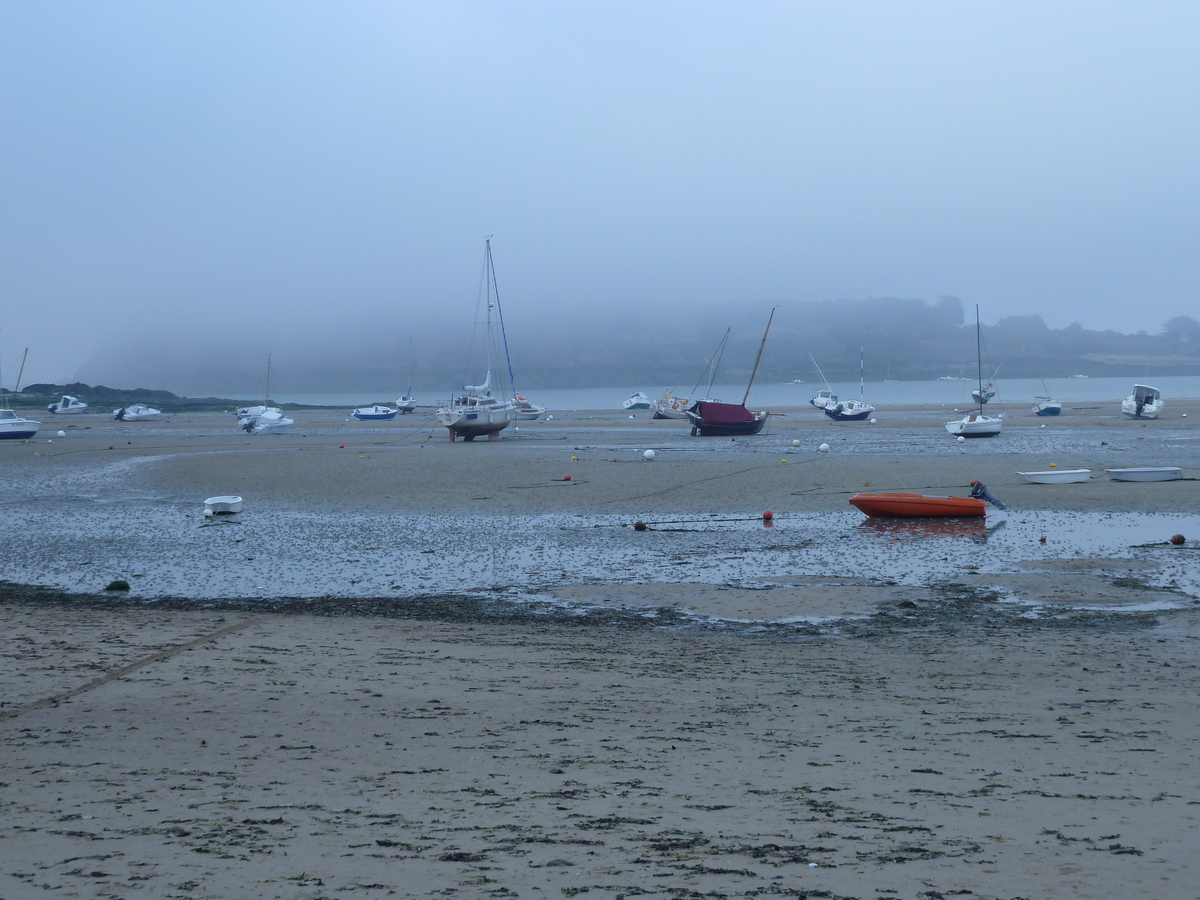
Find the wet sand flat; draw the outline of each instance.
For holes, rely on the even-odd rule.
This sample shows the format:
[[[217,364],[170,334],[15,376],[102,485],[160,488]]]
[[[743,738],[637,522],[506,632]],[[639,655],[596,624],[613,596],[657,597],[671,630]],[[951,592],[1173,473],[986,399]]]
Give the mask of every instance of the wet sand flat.
[[[387,431],[319,411],[291,435],[244,437],[213,413],[133,428],[85,418],[64,438],[0,446],[4,541],[0,807],[0,897],[666,896],[961,897],[1195,897],[1200,611],[1194,596],[1197,481],[1136,485],[1109,482],[1104,467],[1173,464],[1200,475],[1197,416],[1152,424],[1100,417],[1008,424],[1002,442],[956,444],[941,431],[942,410],[916,409],[857,433],[796,410],[757,441],[698,442],[681,425],[582,412],[527,426],[502,441],[450,444],[428,421],[406,420]],[[975,476],[1010,504],[1008,514],[945,532],[863,527],[845,501],[857,489],[961,493]],[[1097,477],[1082,485],[1026,485],[1016,471],[1089,465]],[[222,524],[204,522],[199,501],[216,493],[243,493],[248,511]],[[406,560],[416,578],[375,597],[369,571]],[[482,577],[467,590],[441,570],[474,562]],[[99,591],[117,573],[134,582],[127,599]],[[1169,551],[1164,529],[1186,530],[1189,544]],[[778,518],[771,530],[754,521],[768,507]],[[270,585],[300,570],[283,597]]]

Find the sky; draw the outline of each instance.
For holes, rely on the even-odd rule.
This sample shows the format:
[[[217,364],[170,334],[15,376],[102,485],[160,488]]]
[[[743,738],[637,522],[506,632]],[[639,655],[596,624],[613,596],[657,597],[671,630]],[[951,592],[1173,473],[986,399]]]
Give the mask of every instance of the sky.
[[[718,303],[760,308],[800,301],[953,295],[981,307],[984,322],[1037,313],[1050,325],[1153,332],[1174,315],[1195,315],[1200,258],[1200,3],[773,3],[655,2],[493,3],[115,2],[6,2],[0,5],[0,362],[11,390],[24,347],[30,351],[22,383],[84,379],[116,386],[194,387],[209,370],[316,352],[354,354],[358,335],[394,335],[398,351],[439,347],[470,327],[486,236],[491,235],[509,330],[553,342],[556,331],[601,317],[644,328]]]

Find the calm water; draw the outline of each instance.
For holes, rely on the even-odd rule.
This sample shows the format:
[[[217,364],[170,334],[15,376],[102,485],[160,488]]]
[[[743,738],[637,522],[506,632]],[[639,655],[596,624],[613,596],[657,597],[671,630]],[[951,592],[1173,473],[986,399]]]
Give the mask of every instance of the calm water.
[[[1012,379],[996,381],[996,404],[1031,404],[1034,397],[1047,395],[1068,405],[1116,404],[1131,393],[1135,378],[1058,378],[1054,379]],[[951,407],[971,406],[970,393],[975,383],[931,381],[866,382],[865,398],[878,407],[918,404],[944,404]],[[652,398],[663,395],[666,386],[643,385],[635,387],[613,387],[540,389],[522,386],[519,390],[530,399],[553,410],[619,410],[624,400],[639,389]],[[303,393],[273,392],[274,401],[351,408],[375,402],[394,403],[402,388],[354,393]],[[753,409],[804,405],[825,385],[816,380],[803,384],[755,384],[748,403]],[[1148,382],[1161,391],[1169,410],[1172,399],[1200,399],[1200,376],[1154,376]],[[733,402],[741,401],[745,385],[717,385],[712,392],[716,398]],[[444,392],[415,391],[420,406],[433,406],[452,394],[449,386]],[[844,399],[860,397],[858,381],[831,383],[832,390]],[[691,384],[677,388],[685,396]]]

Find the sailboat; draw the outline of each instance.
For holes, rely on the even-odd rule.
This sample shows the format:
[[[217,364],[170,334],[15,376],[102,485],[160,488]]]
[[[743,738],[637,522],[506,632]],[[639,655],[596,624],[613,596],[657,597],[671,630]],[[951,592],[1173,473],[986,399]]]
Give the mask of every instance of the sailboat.
[[[709,396],[711,396],[711,387],[731,329],[728,327],[711,358],[705,360],[705,366],[691,392],[684,398],[673,393],[673,388],[666,391],[662,397],[654,400],[651,408],[653,409],[652,419],[688,419],[687,409],[692,403],[691,398],[695,397],[706,374],[709,375]]]
[[[1060,401],[1051,398],[1050,393],[1043,378],[1041,382],[1045,395],[1035,396],[1032,411],[1037,415],[1042,417],[1057,416],[1061,413],[1062,405]]]
[[[409,346],[408,387],[406,393],[397,399],[396,410],[402,414],[407,414],[411,413],[416,409],[417,403],[412,387],[412,340],[410,335]]]
[[[861,421],[866,419],[875,411],[875,407],[865,401],[864,357],[862,348],[860,345],[860,400],[836,401],[826,405],[823,410],[826,416],[836,421]]]
[[[751,412],[745,406],[754,380],[776,307],[771,311],[743,399],[740,404],[725,403],[708,399],[696,401],[686,411],[693,425],[692,436],[736,436],[757,434],[762,430],[769,415],[768,411]]]
[[[1003,422],[1001,415],[995,417],[983,414],[983,406],[990,397],[985,388],[982,378],[982,348],[978,305],[976,305],[977,365],[978,390],[971,393],[978,404],[978,410],[970,413],[961,419],[945,423],[946,430],[952,435],[964,437],[977,437],[994,436],[1000,434]]]
[[[448,403],[436,411],[437,420],[447,428],[452,442],[458,437],[471,442],[476,436],[487,435],[490,440],[498,439],[499,433],[511,423],[517,402],[511,391],[512,373],[494,269],[489,237],[485,242],[485,255],[483,279],[479,301],[485,303],[485,317],[483,322],[476,321],[476,331],[482,326],[483,358],[486,374],[482,383],[475,385],[464,385],[462,394],[458,394]],[[501,367],[501,349],[508,374],[508,384],[503,382],[504,371]],[[493,388],[493,375],[497,382]]]
[[[269,392],[272,354],[268,354],[266,385],[263,405],[241,408],[237,411],[238,421],[238,427],[245,432],[257,434],[274,431],[279,431],[293,424],[294,420],[285,416],[280,408],[270,406]]]

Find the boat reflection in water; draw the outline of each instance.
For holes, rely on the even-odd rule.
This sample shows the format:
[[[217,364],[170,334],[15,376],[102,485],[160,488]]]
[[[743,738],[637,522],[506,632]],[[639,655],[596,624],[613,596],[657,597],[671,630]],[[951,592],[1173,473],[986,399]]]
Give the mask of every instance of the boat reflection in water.
[[[858,523],[855,529],[860,533],[874,534],[892,541],[906,541],[925,538],[981,538],[985,540],[989,533],[1005,526],[1004,519],[988,527],[983,517],[963,518],[869,518]]]

